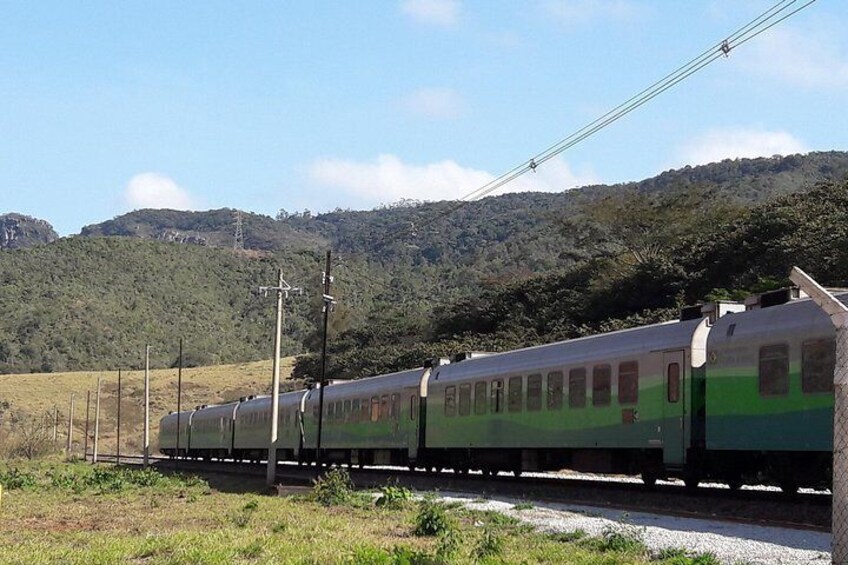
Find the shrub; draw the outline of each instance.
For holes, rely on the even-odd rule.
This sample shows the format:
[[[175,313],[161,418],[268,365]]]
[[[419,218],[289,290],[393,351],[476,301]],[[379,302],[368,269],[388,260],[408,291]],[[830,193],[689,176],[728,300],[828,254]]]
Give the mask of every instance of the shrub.
[[[36,475],[32,473],[20,470],[16,468],[12,468],[5,471],[0,471],[0,485],[9,490],[22,489],[31,488],[37,486],[38,482]]]
[[[381,495],[376,501],[377,506],[396,509],[403,508],[407,503],[413,499],[413,495],[412,491],[404,487],[397,485],[386,485],[380,489]]]
[[[586,537],[587,533],[583,529],[579,529],[569,532],[562,532],[549,535],[552,540],[565,543],[571,543],[582,539]]]
[[[315,501],[326,506],[339,505],[350,502],[353,497],[353,484],[347,471],[341,467],[336,467],[319,477],[314,481],[313,494]]]
[[[418,513],[415,519],[415,525],[414,534],[418,536],[437,536],[441,535],[455,527],[454,522],[448,514],[446,508],[438,501],[431,497],[427,497],[421,501]]]

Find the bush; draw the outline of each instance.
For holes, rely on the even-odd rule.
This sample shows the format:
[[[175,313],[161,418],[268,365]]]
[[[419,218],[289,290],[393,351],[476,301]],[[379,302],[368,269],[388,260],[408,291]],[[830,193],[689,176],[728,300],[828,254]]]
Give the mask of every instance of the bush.
[[[455,528],[454,522],[448,514],[446,508],[438,501],[431,497],[427,497],[421,501],[418,513],[415,519],[415,525],[414,534],[417,536],[439,536]]]
[[[380,489],[382,495],[375,501],[377,506],[396,509],[403,508],[407,503],[413,499],[413,495],[412,491],[404,487],[397,485],[386,485]]]
[[[353,484],[349,474],[344,468],[336,467],[319,477],[314,481],[313,492],[313,496],[316,502],[326,506],[340,505],[345,504],[351,501],[353,497]]]
[[[32,488],[36,486],[38,482],[36,475],[32,473],[20,470],[16,468],[12,468],[5,471],[0,471],[0,485],[9,490]]]

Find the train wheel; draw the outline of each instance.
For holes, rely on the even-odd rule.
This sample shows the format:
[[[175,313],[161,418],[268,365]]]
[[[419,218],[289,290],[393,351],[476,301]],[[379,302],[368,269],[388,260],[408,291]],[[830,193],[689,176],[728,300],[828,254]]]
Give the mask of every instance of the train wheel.
[[[692,476],[684,477],[684,482],[686,490],[690,492],[694,492],[699,487],[700,481],[699,477]]]
[[[646,488],[650,490],[654,488],[656,484],[657,478],[655,474],[651,472],[646,470],[641,473],[641,478]]]
[[[737,478],[731,478],[726,481],[726,482],[731,491],[737,491],[741,488],[742,484],[743,484],[741,479]]]
[[[788,496],[793,496],[798,493],[799,486],[797,482],[793,479],[784,479],[779,482],[779,486],[783,493]]]

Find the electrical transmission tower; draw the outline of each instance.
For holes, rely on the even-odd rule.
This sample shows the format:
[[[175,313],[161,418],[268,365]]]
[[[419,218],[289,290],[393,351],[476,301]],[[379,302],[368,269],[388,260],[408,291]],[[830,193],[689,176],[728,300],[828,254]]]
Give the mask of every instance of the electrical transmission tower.
[[[243,225],[241,213],[238,209],[234,213],[234,236],[233,251],[244,251],[244,244]]]

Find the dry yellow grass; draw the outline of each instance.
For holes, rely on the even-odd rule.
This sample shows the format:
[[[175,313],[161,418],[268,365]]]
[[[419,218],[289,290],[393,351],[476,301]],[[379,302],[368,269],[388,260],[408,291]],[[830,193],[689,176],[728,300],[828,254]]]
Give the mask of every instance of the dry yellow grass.
[[[9,402],[12,410],[35,416],[43,415],[58,407],[60,416],[59,433],[63,446],[67,427],[70,393],[76,393],[74,433],[77,452],[81,453],[86,417],[86,391],[91,391],[91,436],[93,432],[95,394],[98,377],[102,378],[101,397],[101,452],[113,452],[115,447],[117,415],[117,371],[101,372],[86,371],[61,373],[0,375],[0,401]],[[182,406],[184,410],[200,404],[214,404],[252,394],[268,394],[271,386],[272,362],[268,360],[255,362],[184,369],[182,381]],[[141,453],[143,417],[143,371],[124,371],[122,376],[121,431],[121,453]],[[160,369],[151,371],[151,446],[154,451],[157,447],[159,419],[177,407],[177,369]],[[281,376],[284,390],[299,388],[300,383],[289,380],[295,358],[284,358],[281,365]]]

